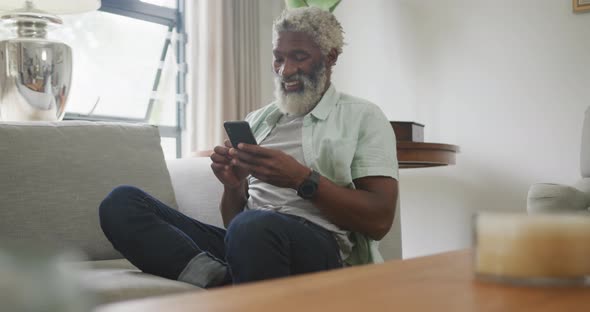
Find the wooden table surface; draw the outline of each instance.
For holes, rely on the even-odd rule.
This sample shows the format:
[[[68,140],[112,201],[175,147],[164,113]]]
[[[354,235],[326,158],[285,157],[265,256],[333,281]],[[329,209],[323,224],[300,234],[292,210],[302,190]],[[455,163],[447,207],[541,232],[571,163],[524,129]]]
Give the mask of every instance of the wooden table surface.
[[[456,162],[456,154],[460,152],[459,146],[447,144],[418,142],[400,141],[396,141],[399,167],[401,169],[414,168],[421,168],[441,166],[454,165]],[[203,150],[191,154],[191,157],[208,157],[214,152],[211,150]]]
[[[456,163],[456,154],[460,152],[459,146],[449,144],[417,142],[401,141],[396,141],[399,167],[400,169],[413,168],[420,168],[453,165]]]
[[[406,260],[389,261],[383,264],[348,268],[344,269],[246,285],[222,288],[216,290],[132,301],[101,307],[98,312],[212,311],[233,311],[248,312],[275,311],[279,312],[338,311],[470,311],[532,311],[536,312],[559,311],[590,311],[590,287],[532,288],[480,282],[473,279],[471,268],[471,252],[465,250]]]

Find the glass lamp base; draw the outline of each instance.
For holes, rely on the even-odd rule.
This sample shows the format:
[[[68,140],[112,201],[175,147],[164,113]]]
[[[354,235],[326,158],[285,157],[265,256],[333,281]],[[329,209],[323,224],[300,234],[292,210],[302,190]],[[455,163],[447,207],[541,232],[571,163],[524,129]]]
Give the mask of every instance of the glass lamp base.
[[[63,43],[51,41],[44,39],[20,39],[16,39],[0,41],[0,121],[36,121],[40,120],[57,121],[63,118],[66,103],[71,83],[72,69],[72,53],[70,47]]]

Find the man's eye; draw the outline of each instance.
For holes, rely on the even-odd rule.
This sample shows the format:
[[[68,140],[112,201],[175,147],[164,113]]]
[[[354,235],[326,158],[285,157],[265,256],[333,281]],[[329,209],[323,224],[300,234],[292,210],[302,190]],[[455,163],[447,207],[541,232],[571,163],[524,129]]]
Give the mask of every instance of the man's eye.
[[[295,59],[298,61],[305,61],[303,60],[307,59],[308,56],[304,54],[297,54],[296,56],[295,54]]]
[[[283,58],[276,58],[275,56],[274,62],[277,63],[282,63],[283,62]]]

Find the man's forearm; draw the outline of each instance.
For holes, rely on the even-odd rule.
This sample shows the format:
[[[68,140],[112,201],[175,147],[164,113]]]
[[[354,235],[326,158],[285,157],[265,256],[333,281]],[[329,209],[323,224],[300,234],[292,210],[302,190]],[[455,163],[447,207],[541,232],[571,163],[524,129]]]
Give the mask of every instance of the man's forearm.
[[[220,209],[225,228],[227,227],[234,217],[244,209],[247,199],[247,185],[245,180],[239,187],[235,188],[229,188],[225,187],[222,197],[220,205]]]
[[[318,192],[312,201],[330,221],[335,224],[344,229],[362,233],[376,240],[381,239],[389,230],[392,224],[394,216],[398,190],[397,189],[397,182],[395,179],[382,177],[371,177],[362,181],[354,181],[358,188],[355,190],[336,185],[327,179],[322,177],[320,181]]]

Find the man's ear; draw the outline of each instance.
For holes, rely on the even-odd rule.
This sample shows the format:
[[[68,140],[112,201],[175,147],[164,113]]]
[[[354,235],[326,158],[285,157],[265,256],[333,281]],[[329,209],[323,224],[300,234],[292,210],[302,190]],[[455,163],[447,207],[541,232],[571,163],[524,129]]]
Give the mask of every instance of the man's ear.
[[[327,67],[331,67],[330,68],[335,65],[338,59],[339,54],[336,48],[332,48],[334,49],[331,49],[326,58],[326,63]]]

